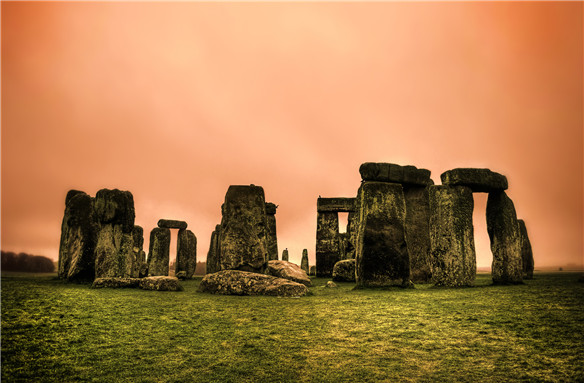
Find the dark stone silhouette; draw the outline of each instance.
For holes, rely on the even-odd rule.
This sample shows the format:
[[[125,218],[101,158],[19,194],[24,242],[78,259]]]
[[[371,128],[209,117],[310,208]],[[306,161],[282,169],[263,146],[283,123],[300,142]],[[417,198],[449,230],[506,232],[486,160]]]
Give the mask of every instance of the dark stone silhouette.
[[[228,295],[261,295],[291,297],[299,297],[307,294],[308,289],[305,285],[285,279],[267,275],[236,270],[223,270],[216,273],[206,275],[202,280],[199,286],[199,291],[204,292]]]
[[[311,266],[310,267],[309,272],[309,276],[316,276],[316,267],[317,266],[313,265]]]
[[[360,217],[356,248],[356,283],[361,287],[390,286],[394,285],[403,286],[410,286],[410,264],[405,237],[405,203],[402,186],[398,184],[381,182],[371,182],[367,181],[361,184],[358,195],[360,210]]]
[[[490,192],[487,202],[487,228],[491,244],[491,249],[493,254],[492,273],[493,283],[498,284],[509,284],[522,283],[523,278],[522,251],[522,238],[518,221],[513,203],[504,191]]]
[[[143,228],[139,226],[135,225],[132,233],[133,243],[133,248],[132,248],[134,259],[134,267],[132,273],[132,277],[135,278],[143,277],[147,276],[147,271],[148,265],[146,261],[146,254],[143,249],[144,239],[143,232]]]
[[[301,283],[307,286],[311,286],[312,285],[311,281],[306,272],[297,265],[293,263],[285,261],[277,260],[273,260],[268,262],[265,274],[294,281],[295,282]]]
[[[178,233],[177,240],[177,251],[175,275],[183,279],[191,279],[194,275],[196,267],[197,249],[197,241],[196,237],[192,231],[180,229]]]
[[[347,232],[343,233],[339,233],[338,237],[339,257],[340,260],[351,259],[351,255],[350,252],[352,248],[352,244],[350,242],[350,234]]]
[[[521,251],[522,255],[523,277],[525,279],[533,279],[534,266],[534,262],[532,249],[524,220],[518,220],[521,236],[522,249]]]
[[[336,212],[334,213],[343,212],[351,212],[355,210],[355,198],[338,197],[334,198],[323,198],[321,197],[317,199],[317,211],[322,212]]]
[[[303,249],[301,263],[301,269],[305,271],[308,275],[309,270],[309,266],[308,251],[307,249]]]
[[[206,274],[214,273],[221,270],[220,259],[220,248],[219,239],[221,227],[220,225],[216,225],[215,229],[211,235],[210,244],[207,256],[206,267]]]
[[[467,168],[457,168],[444,172],[441,176],[442,185],[457,186],[467,186],[474,192],[489,192],[506,190],[508,186],[507,178],[500,174],[487,169]]]
[[[187,229],[188,224],[184,221],[175,220],[161,219],[160,219],[157,224],[159,228],[177,229],[182,230]]]
[[[368,162],[361,165],[359,171],[364,182],[365,181],[373,181],[426,186],[433,184],[430,178],[431,171],[424,169],[419,169],[414,166],[404,166],[388,163],[376,163]]]
[[[355,259],[345,259],[347,260],[342,260],[336,263],[333,270],[333,281],[340,282],[356,282],[355,273]]]
[[[170,229],[157,227],[152,230],[150,234],[150,240],[148,260],[148,276],[168,276],[169,272],[169,259],[170,241],[171,237],[170,233]]]
[[[411,277],[413,282],[431,282],[431,272],[429,259],[430,253],[430,211],[428,190],[429,186],[420,186],[408,185],[403,187],[406,207],[405,224],[407,248],[410,258]]]
[[[338,212],[317,212],[316,255],[317,277],[327,277],[332,276],[332,270],[336,262],[340,260],[339,241],[339,227]]]
[[[476,256],[474,244],[474,235],[472,218],[474,202],[471,189],[464,186],[429,186],[431,255],[432,281],[439,286],[473,286],[476,274]]]
[[[277,206],[272,203],[266,203],[266,227],[267,235],[266,239],[268,251],[268,260],[277,260],[278,258],[277,233],[276,226],[276,217],[275,217]]]
[[[289,253],[287,247],[284,251],[283,249],[282,256],[282,261],[290,262],[289,261]]]
[[[262,273],[265,269],[268,256],[266,236],[266,213],[264,191],[262,187],[251,185],[233,185],[228,188],[222,208],[222,217],[220,239],[221,258],[220,256],[221,270],[238,270]]]

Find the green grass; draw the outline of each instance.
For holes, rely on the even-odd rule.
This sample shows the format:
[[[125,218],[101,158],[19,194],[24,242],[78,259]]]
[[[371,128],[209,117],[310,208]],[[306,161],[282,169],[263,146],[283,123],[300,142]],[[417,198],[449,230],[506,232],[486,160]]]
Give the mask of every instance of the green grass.
[[[127,289],[89,289],[87,285],[66,284],[49,275],[2,275],[2,382],[337,382],[454,381],[477,382],[525,381],[584,382],[584,283],[577,283],[578,274],[571,273],[539,274],[522,286],[491,286],[489,275],[479,274],[476,288],[450,289],[419,285],[414,289],[352,290],[353,284],[339,282],[339,289],[323,289],[327,279],[316,279],[311,295],[303,298],[247,297],[211,295],[196,292],[200,279],[183,282],[184,292],[162,292]]]

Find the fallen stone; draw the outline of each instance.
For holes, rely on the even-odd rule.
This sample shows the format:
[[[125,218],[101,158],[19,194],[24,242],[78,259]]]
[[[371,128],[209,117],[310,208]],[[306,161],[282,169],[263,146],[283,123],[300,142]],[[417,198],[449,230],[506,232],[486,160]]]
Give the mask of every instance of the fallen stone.
[[[317,219],[316,246],[316,255],[317,277],[328,277],[332,276],[332,271],[335,263],[340,260],[339,237],[339,227],[338,212],[317,212]]]
[[[202,280],[199,286],[199,291],[217,294],[232,295],[260,295],[290,297],[299,297],[307,294],[308,289],[305,285],[285,279],[267,275],[237,270],[223,270],[216,273],[206,275]]]
[[[492,270],[493,284],[515,284],[522,283],[523,277],[522,252],[522,237],[520,232],[520,228],[513,203],[503,190],[489,193],[487,204],[487,229],[491,244],[491,250],[493,255]]]
[[[282,256],[282,261],[284,261],[288,262],[289,260],[289,253],[287,249],[285,249],[284,251],[283,249]]]
[[[327,288],[336,288],[338,287],[337,284],[332,281],[328,281],[325,285],[324,287]]]
[[[188,224],[184,221],[176,220],[160,219],[157,224],[158,228],[177,229],[182,230],[187,229]]]
[[[268,260],[277,260],[278,258],[277,233],[276,224],[276,219],[275,215],[277,206],[272,203],[266,203],[266,233],[267,231],[266,241],[268,252]]]
[[[407,241],[407,247],[410,259],[411,278],[413,282],[422,283],[431,282],[431,272],[429,259],[430,249],[430,226],[429,228],[430,212],[428,186],[404,186],[404,193],[406,209],[405,222],[405,228]]]
[[[297,265],[293,263],[285,261],[274,260],[270,261],[269,260],[265,273],[269,275],[289,280],[303,284],[310,287],[312,285],[311,281],[306,272]]]
[[[164,276],[150,276],[152,277],[141,278],[140,281],[139,287],[144,290],[167,291],[182,291],[183,289],[179,282],[178,278],[174,277]]]
[[[353,212],[355,209],[355,198],[346,198],[342,197],[332,198],[327,198],[319,197],[317,200],[317,212]]]
[[[358,196],[361,210],[356,248],[356,283],[361,287],[401,286],[405,287],[410,285],[410,262],[405,239],[405,203],[402,186],[396,183],[376,182],[362,182]],[[317,274],[319,266],[317,263]]]
[[[524,220],[518,220],[521,237],[522,248],[521,249],[522,259],[523,279],[533,279],[534,265],[534,261],[532,249]]]
[[[221,256],[220,261],[222,270],[240,270],[261,273],[265,270],[268,255],[266,225],[266,213],[264,191],[262,187],[251,185],[233,185],[228,188],[222,208],[222,217],[220,239]]]
[[[197,239],[192,231],[182,229],[178,231],[177,242],[176,266],[175,271],[177,278],[179,273],[184,272],[184,276],[183,279],[190,279],[194,276],[197,260]]]
[[[508,187],[508,182],[506,177],[500,174],[487,169],[473,168],[457,168],[444,172],[441,176],[442,185],[457,186],[465,186],[470,188],[474,192],[489,192],[506,190]]]
[[[355,275],[355,259],[348,259],[346,260],[342,260],[336,263],[333,270],[333,281],[338,282],[356,282]]]
[[[141,279],[137,278],[127,278],[111,277],[106,278],[96,278],[93,283],[91,287],[94,288],[138,288],[140,283]]]
[[[436,286],[473,286],[476,274],[476,256],[474,244],[474,231],[472,222],[474,202],[471,189],[464,186],[430,186],[429,191],[430,213],[430,233],[431,251],[430,262],[432,273],[432,280]]]
[[[430,178],[431,172],[426,169],[419,169],[414,166],[404,166],[388,163],[378,163],[368,162],[361,165],[359,171],[363,181],[368,181],[387,182],[403,184],[425,186],[431,185],[434,183]]]
[[[301,263],[301,268],[304,272],[308,274],[309,270],[309,266],[308,251],[307,249],[303,249]]]
[[[169,259],[170,237],[170,229],[164,228],[153,228],[150,234],[150,244],[148,260],[148,276],[168,276],[169,272]]]

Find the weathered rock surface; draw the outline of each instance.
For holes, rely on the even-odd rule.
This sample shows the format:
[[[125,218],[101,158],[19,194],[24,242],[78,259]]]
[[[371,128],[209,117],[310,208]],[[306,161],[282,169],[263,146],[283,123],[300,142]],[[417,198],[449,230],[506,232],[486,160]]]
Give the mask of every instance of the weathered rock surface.
[[[338,238],[339,256],[339,260],[352,259],[351,255],[352,245],[350,241],[350,234],[346,232],[344,233],[339,233]]]
[[[439,286],[473,286],[476,274],[476,256],[474,244],[474,233],[472,220],[474,203],[471,189],[464,186],[430,186],[429,191],[430,213],[430,228],[431,250],[430,262],[432,273],[432,281]]]
[[[308,289],[305,285],[285,279],[267,275],[236,270],[223,270],[216,273],[206,275],[202,280],[199,286],[199,291],[204,292],[228,295],[261,295],[291,297],[299,297],[307,294]]]
[[[167,291],[182,291],[183,289],[179,282],[178,278],[174,277],[164,276],[150,276],[152,277],[141,278],[140,281],[139,287],[144,290]]]
[[[509,284],[522,283],[523,278],[522,251],[522,239],[515,209],[513,203],[504,191],[489,193],[487,204],[487,229],[491,243],[491,249],[493,254],[492,273],[493,283],[498,284]]]
[[[97,233],[99,229],[99,225],[96,220],[93,209],[93,198],[83,192],[72,190],[66,195],[66,206],[62,223],[58,265],[58,276],[63,279],[80,282],[92,281],[95,277],[95,261],[94,254],[97,241]]]
[[[268,260],[277,260],[278,258],[277,233],[276,222],[276,217],[275,217],[277,206],[272,203],[266,203],[266,229],[267,233],[266,240],[268,252]]]
[[[333,270],[333,281],[340,282],[356,282],[355,273],[355,259],[345,259],[347,260],[342,260],[336,263]]]
[[[120,225],[123,233],[131,233],[134,226],[135,214],[133,196],[129,191],[121,191],[117,189],[101,189],[96,194],[94,202],[94,208],[97,219],[103,225],[107,224]]]
[[[143,277],[147,276],[147,271],[146,254],[143,249],[144,239],[143,232],[143,228],[139,226],[135,225],[132,234],[133,246],[132,251],[134,259],[134,264],[131,277],[136,278]]]
[[[282,261],[286,261],[287,263],[289,260],[289,254],[288,249],[284,249],[286,250],[283,250],[282,255]]]
[[[522,251],[521,249],[522,256],[523,278],[526,279],[533,279],[534,263],[533,254],[531,245],[527,231],[525,223],[523,220],[518,220],[521,235]]]
[[[388,286],[396,285],[403,286],[410,286],[410,262],[405,239],[405,201],[401,184],[378,182],[363,182],[359,190],[358,196],[360,208],[360,215],[356,249],[356,282],[361,287]],[[320,266],[317,263],[317,274]]]
[[[264,191],[262,187],[251,185],[233,185],[228,188],[222,208],[222,217],[220,238],[221,258],[221,270],[239,270],[262,273],[265,269],[268,258],[268,251],[266,237],[266,212]]]
[[[317,212],[316,254],[317,277],[328,277],[332,276],[332,271],[335,263],[340,260],[339,241],[339,227],[338,212]]]
[[[169,263],[170,233],[170,229],[164,228],[153,228],[150,234],[150,241],[148,261],[148,276],[168,276],[169,272]]]
[[[308,274],[309,270],[309,266],[308,251],[307,249],[303,249],[301,263],[301,268],[304,272]]]
[[[355,198],[347,198],[343,197],[327,198],[319,197],[317,200],[317,212],[353,212],[355,209]]]
[[[183,272],[182,277],[184,279],[191,279],[195,273],[197,258],[197,239],[195,235],[192,231],[180,229],[178,233],[177,240],[177,249],[175,273],[178,278],[179,273]]]
[[[157,224],[158,227],[161,228],[176,229],[183,230],[187,229],[188,224],[184,221],[176,220],[160,219]]]
[[[285,261],[273,260],[269,261],[265,273],[272,276],[289,280],[303,284],[309,287],[313,284],[312,283],[306,272],[297,265],[293,263]]]
[[[361,164],[359,171],[364,182],[365,181],[373,181],[425,186],[432,185],[433,181],[430,178],[431,172],[426,169],[419,169],[414,166],[404,166],[388,163],[376,163],[369,162]]]
[[[332,281],[327,281],[327,282],[324,287],[325,288],[336,288],[338,287],[337,284]]]
[[[140,278],[129,278],[111,277],[106,278],[96,278],[93,283],[91,288],[138,288],[141,280]]]
[[[414,282],[422,283],[431,281],[431,274],[429,258],[430,256],[430,226],[429,228],[430,212],[428,187],[416,186],[404,186],[404,194],[406,207],[405,226],[407,247],[410,258],[411,279]]]
[[[316,267],[317,266],[313,265],[311,267],[310,265],[309,274],[311,276],[316,276]]]
[[[219,234],[221,229],[221,225],[216,225],[215,229],[212,233],[211,236],[209,249],[207,254],[206,267],[206,274],[214,273],[220,270],[220,257]]]
[[[457,186],[467,186],[474,192],[486,192],[507,190],[508,186],[507,178],[500,174],[487,169],[471,168],[457,168],[444,172],[441,176],[442,185]]]

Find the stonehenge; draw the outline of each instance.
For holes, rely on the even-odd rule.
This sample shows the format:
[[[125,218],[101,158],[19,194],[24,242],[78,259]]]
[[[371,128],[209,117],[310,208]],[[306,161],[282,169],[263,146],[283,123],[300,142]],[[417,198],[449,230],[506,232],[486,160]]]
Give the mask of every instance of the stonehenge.
[[[346,253],[348,238],[351,234],[349,232],[347,236],[341,236],[339,232],[339,223],[338,212],[344,212],[353,213],[355,210],[355,198],[325,198],[319,197],[317,201],[317,217],[316,250],[316,273],[318,277],[327,277],[332,276],[333,267],[335,263],[341,260],[341,248]]]
[[[308,251],[307,249],[303,249],[301,263],[301,269],[305,271],[308,275],[309,271],[309,266]]]

